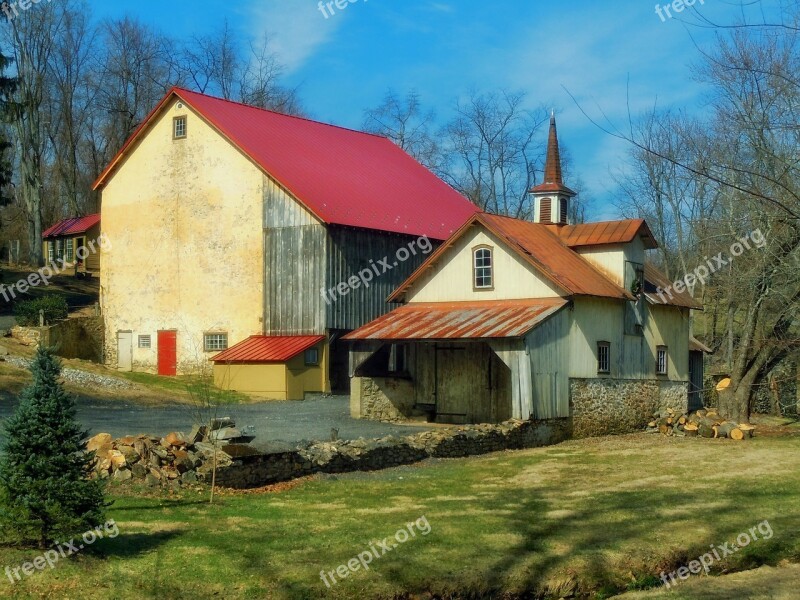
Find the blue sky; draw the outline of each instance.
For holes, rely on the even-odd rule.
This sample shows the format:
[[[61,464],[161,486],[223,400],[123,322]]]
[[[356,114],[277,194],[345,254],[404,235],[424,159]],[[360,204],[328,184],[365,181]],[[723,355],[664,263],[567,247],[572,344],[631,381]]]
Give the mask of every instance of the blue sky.
[[[569,91],[593,118],[609,118],[616,126],[625,127],[629,105],[634,114],[656,104],[697,112],[706,108],[705,89],[692,78],[693,66],[701,56],[696,46],[705,47],[713,41],[713,30],[687,25],[687,12],[664,21],[656,14],[654,1],[618,1],[578,0],[561,3],[512,0],[358,0],[325,19],[316,0],[244,0],[229,3],[207,0],[195,0],[189,9],[176,10],[173,3],[150,0],[94,1],[91,5],[99,16],[133,14],[179,37],[213,30],[224,17],[237,29],[259,38],[268,32],[287,69],[285,84],[298,86],[305,107],[314,118],[356,128],[362,124],[364,109],[379,104],[389,87],[401,92],[416,88],[425,105],[434,109],[442,120],[448,118],[456,99],[474,89],[487,91],[500,88],[526,91],[531,108],[544,104],[557,109],[560,135],[594,201],[590,215],[596,219],[616,216],[609,202],[614,187],[608,172],[618,169],[625,159],[626,145],[593,126],[570,97]],[[695,8],[717,21],[734,22],[742,11],[734,0],[698,0]]]

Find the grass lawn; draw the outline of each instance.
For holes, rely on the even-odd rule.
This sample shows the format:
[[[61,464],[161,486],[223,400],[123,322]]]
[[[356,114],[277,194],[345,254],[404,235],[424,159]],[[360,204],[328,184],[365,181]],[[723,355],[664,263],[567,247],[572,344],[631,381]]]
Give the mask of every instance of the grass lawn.
[[[465,459],[435,461],[373,473],[312,478],[265,493],[226,493],[211,507],[197,491],[178,497],[145,495],[133,488],[110,488],[116,501],[109,513],[120,529],[119,537],[99,541],[81,554],[13,586],[8,580],[0,581],[0,598],[203,598],[348,599],[391,598],[403,593],[453,593],[449,598],[501,597],[498,591],[558,598],[571,593],[601,598],[623,591],[656,585],[660,571],[676,569],[703,554],[711,544],[720,545],[768,519],[775,536],[753,543],[715,566],[717,573],[800,559],[800,435],[783,437],[761,437],[742,443],[639,435],[568,442],[558,446]],[[319,571],[331,571],[424,515],[431,527],[428,536],[419,534],[327,590]],[[0,548],[0,566],[15,566],[36,556],[37,552]]]

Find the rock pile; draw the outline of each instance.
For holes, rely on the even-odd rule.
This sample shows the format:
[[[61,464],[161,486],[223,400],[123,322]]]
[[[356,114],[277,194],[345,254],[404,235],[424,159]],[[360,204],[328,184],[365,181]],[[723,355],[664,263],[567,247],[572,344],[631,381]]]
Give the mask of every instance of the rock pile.
[[[210,477],[215,465],[220,469],[233,464],[236,447],[224,441],[216,442],[209,441],[208,427],[194,427],[189,436],[174,431],[163,438],[144,435],[128,436],[114,440],[110,434],[102,433],[91,438],[86,445],[87,452],[95,452],[94,470],[95,476],[103,479],[108,478],[118,481],[140,480],[151,486],[162,486],[179,487],[186,484],[194,484]]]

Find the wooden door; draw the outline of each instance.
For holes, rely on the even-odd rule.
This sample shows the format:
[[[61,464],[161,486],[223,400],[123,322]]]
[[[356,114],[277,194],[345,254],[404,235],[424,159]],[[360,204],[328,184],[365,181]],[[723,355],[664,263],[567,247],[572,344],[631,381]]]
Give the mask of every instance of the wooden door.
[[[117,351],[118,369],[121,371],[132,371],[132,344],[133,336],[132,332],[119,331],[117,335],[118,345]]]
[[[164,376],[175,376],[177,373],[177,332],[173,330],[167,331],[158,331],[158,374]]]

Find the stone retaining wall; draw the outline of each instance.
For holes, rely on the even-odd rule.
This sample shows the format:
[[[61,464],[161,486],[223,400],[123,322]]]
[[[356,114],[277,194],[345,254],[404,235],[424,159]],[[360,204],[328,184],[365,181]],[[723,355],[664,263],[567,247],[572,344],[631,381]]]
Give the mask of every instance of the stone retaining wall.
[[[555,444],[570,438],[571,426],[569,418],[549,421],[511,421],[496,425],[482,425],[432,430],[400,438],[391,436],[375,440],[353,440],[337,442],[316,442],[293,449],[282,449],[267,453],[254,452],[235,457],[232,464],[217,471],[216,481],[220,486],[240,489],[258,487],[316,473],[339,473],[355,471],[371,471],[418,462],[430,457],[451,458],[485,454],[498,451],[537,447]],[[202,480],[210,481],[211,473],[199,473]]]
[[[686,413],[688,406],[688,383],[662,380],[579,379],[570,379],[570,399],[573,424],[573,435],[577,438],[637,432],[642,431],[653,418],[653,414],[671,408],[679,414]]]
[[[12,337],[27,345],[37,345],[41,342],[50,347],[55,348],[55,353],[62,358],[89,360],[96,362],[102,362],[103,335],[103,317],[76,317],[67,319],[46,327],[13,327],[11,331]]]

